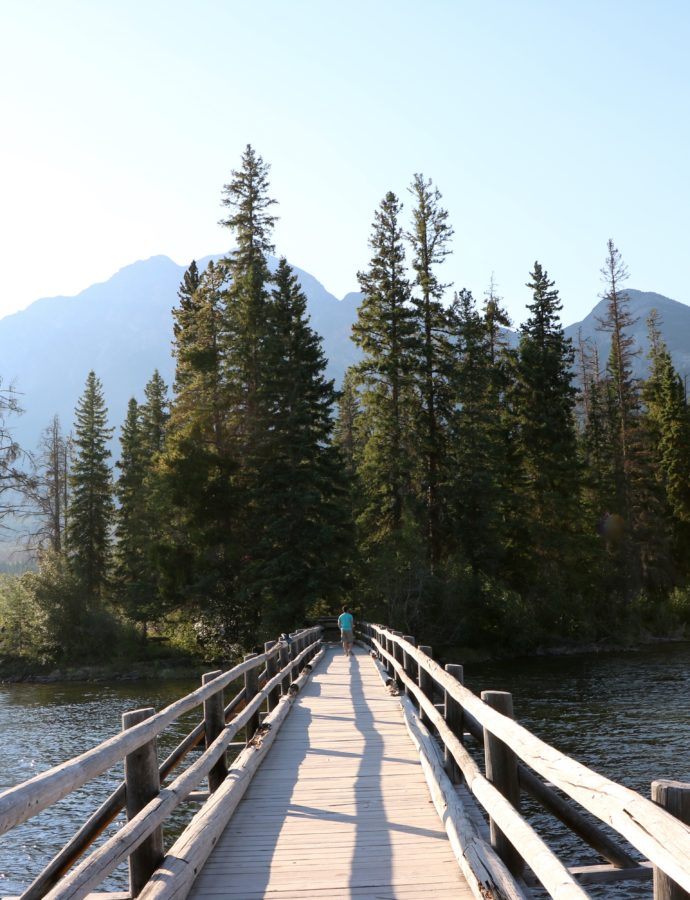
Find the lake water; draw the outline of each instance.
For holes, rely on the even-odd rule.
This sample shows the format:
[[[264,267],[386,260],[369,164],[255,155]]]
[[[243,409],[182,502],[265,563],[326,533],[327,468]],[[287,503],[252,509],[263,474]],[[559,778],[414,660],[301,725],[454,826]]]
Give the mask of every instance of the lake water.
[[[28,779],[47,769],[83,752],[117,733],[121,727],[121,717],[124,712],[145,707],[161,709],[201,685],[198,681],[142,682],[109,683],[23,684],[0,685],[0,790]],[[20,893],[33,879],[122,780],[121,764],[21,826],[0,837],[0,896]],[[159,757],[161,761],[195,724],[201,715],[198,709],[164,732],[159,739]],[[101,890],[125,890],[127,885],[127,871],[124,865],[103,882]],[[172,838],[182,818],[188,818],[191,812],[182,808],[167,835]],[[103,841],[125,822],[121,815],[98,842]],[[197,758],[191,753],[187,760]]]
[[[515,718],[532,732],[562,752],[615,781],[650,797],[650,783],[659,778],[690,782],[690,644],[671,644],[623,653],[533,659],[465,667],[465,684],[476,693],[486,688],[512,692]],[[527,802],[524,808],[535,827],[568,865],[602,862],[560,824]],[[587,886],[587,890],[596,898],[639,898],[652,896],[651,884],[628,882],[619,885]]]
[[[512,691],[516,718],[542,739],[595,770],[649,797],[650,782],[661,777],[690,782],[690,644],[673,644],[637,652],[536,659],[465,667],[465,682],[475,693],[485,689]],[[0,790],[26,779],[89,748],[119,731],[122,712],[147,706],[160,709],[197,687],[199,682],[179,682],[43,685],[0,685]],[[121,779],[121,766],[0,838],[0,896],[20,893]],[[569,865],[600,861],[580,843],[574,841],[557,823],[526,804],[526,811],[537,828]],[[588,889],[594,898],[651,898],[651,885],[628,884]],[[160,738],[161,759],[199,719],[198,711]],[[194,809],[182,810],[165,833],[168,846]],[[101,890],[122,890],[127,886],[124,867],[102,884]],[[122,817],[110,829],[122,826]]]

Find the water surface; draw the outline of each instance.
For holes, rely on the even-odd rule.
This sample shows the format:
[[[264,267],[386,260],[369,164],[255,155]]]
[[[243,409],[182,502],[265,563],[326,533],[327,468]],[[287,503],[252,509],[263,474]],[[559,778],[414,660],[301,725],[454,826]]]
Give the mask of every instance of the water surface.
[[[666,778],[690,783],[690,644],[670,644],[628,652],[530,659],[465,667],[465,682],[476,694],[485,688],[512,692],[515,718],[529,730],[559,750],[609,778],[649,797],[651,781]],[[603,862],[588,847],[572,837],[558,822],[527,801],[525,811],[545,839],[569,865]],[[597,898],[639,898],[652,896],[651,884],[628,882],[617,886],[586,887]]]
[[[157,711],[200,686],[196,681],[41,684],[0,684],[0,790],[10,787],[87,750],[117,733],[121,727],[121,717],[124,712],[145,707],[154,707]],[[122,763],[61,801],[0,838],[0,896],[20,893],[32,880],[122,780]],[[201,713],[197,710],[166,730],[159,739],[159,760],[163,758],[199,720]],[[102,890],[121,890],[126,888],[127,874],[124,866],[102,884]],[[125,822],[121,815],[105,834],[110,835]]]

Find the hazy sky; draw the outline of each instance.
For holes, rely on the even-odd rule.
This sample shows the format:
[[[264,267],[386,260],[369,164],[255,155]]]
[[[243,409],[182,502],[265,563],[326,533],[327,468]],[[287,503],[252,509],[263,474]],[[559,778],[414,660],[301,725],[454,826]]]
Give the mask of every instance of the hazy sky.
[[[179,263],[230,248],[232,236],[219,225],[221,191],[248,142],[271,164],[272,195],[279,201],[276,249],[339,296],[358,288],[356,273],[369,262],[368,242],[374,210],[389,189],[406,201],[413,173],[422,172],[438,185],[455,229],[454,254],[445,264],[445,279],[482,297],[492,274],[515,322],[523,320],[529,295],[523,283],[537,258],[560,288],[566,325],[584,316],[597,299],[607,238],[613,237],[631,271],[630,286],[690,302],[687,268],[690,203],[690,4],[684,0],[337,0],[0,0],[1,195],[0,204],[0,316],[43,296],[75,293],[136,260],[163,253]]]

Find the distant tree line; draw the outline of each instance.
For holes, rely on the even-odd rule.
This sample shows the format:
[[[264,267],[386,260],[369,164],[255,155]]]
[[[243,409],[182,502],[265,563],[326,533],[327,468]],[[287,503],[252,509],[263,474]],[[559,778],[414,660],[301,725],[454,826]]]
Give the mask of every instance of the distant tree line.
[[[683,383],[675,371],[655,314],[649,318],[649,376],[643,383],[632,376],[634,355],[625,265],[611,240],[602,272],[607,311],[599,327],[611,337],[610,356],[600,361],[595,347],[564,338],[559,293],[540,262],[535,262],[527,284],[532,297],[516,348],[505,339],[509,321],[493,281],[479,306],[466,288],[450,295],[441,273],[454,233],[439,190],[420,173],[410,183],[411,214],[405,221],[399,197],[389,191],[373,216],[370,265],[358,275],[364,298],[352,334],[362,360],[349,369],[339,392],[327,378],[320,338],[309,325],[304,293],[285,258],[270,271],[275,202],[269,195],[268,165],[248,146],[222,197],[237,249],[201,273],[193,261],[185,274],[173,312],[175,373],[172,397],[157,371],[145,387],[143,402],[131,399],[120,433],[120,455],[113,468],[103,386],[91,372],[68,437],[56,417],[48,426],[28,472],[5,424],[17,403],[6,391],[0,433],[0,489],[20,490],[31,516],[39,570],[5,579],[0,590],[0,652],[56,661],[101,656],[128,642],[160,638],[225,659],[347,601],[363,615],[434,642],[512,651],[548,644],[672,632],[690,623],[690,420]]]

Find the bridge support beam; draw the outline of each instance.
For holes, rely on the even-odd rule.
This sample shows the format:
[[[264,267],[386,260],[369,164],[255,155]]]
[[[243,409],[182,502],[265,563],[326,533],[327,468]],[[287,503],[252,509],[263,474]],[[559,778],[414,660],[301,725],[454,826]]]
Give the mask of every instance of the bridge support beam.
[[[160,781],[157,754],[157,742],[155,738],[125,757],[124,766],[126,801],[126,810],[128,821],[138,814],[160,791]],[[129,869],[130,897],[137,897],[149,880],[164,858],[162,826],[160,826],[129,856]],[[122,730],[133,727],[155,714],[155,708],[144,708],[122,714]]]
[[[269,682],[278,672],[278,659],[276,654],[266,661],[266,678]],[[278,686],[269,693],[267,703],[267,707],[269,714],[277,706],[280,698],[280,686]],[[267,653],[278,643],[274,640],[264,643],[264,649]]]
[[[517,756],[505,743],[497,738],[488,730],[484,728],[484,740],[486,775],[488,779],[519,812],[520,806],[520,790],[518,776]],[[513,875],[521,875],[524,869],[524,861],[503,832],[490,819],[491,844]],[[487,705],[508,717],[513,718],[513,709],[512,696],[509,692],[495,691],[482,691],[481,698]]]
[[[259,691],[258,669],[254,668],[247,671],[244,676],[246,696],[246,703],[249,704],[254,698]],[[260,723],[260,715],[258,710],[248,721],[246,727],[246,741],[249,742],[259,727]],[[253,658],[258,654],[249,654],[244,657],[244,662]]]
[[[223,691],[221,690],[203,702],[205,730],[205,746],[207,749],[221,733],[225,726],[224,701]],[[209,793],[215,792],[227,776],[228,770],[226,757],[224,754],[208,774]],[[202,685],[205,685],[222,675],[222,670],[212,671],[202,676]]]
[[[392,653],[400,667],[404,669],[404,652],[402,647],[397,643],[391,640],[392,649]],[[399,689],[403,689],[403,683],[401,679],[393,669],[392,676],[396,682]],[[402,633],[399,631],[391,630],[391,633],[398,637],[403,637]]]
[[[412,681],[417,682],[418,674],[417,670],[418,668],[415,659],[403,649],[403,666],[405,673]],[[410,689],[406,687],[405,692],[406,694],[419,710],[419,704],[415,699]],[[416,646],[416,638],[411,635],[403,635],[403,639],[413,646]]]
[[[464,744],[464,719],[462,707],[448,692],[444,690],[444,718],[452,733]],[[453,783],[460,783],[462,779],[460,770],[452,755],[444,743],[444,760],[446,773]],[[456,664],[446,664],[445,671],[461,684],[464,684],[464,669],[462,665]]]
[[[422,665],[418,665],[418,672],[417,683],[426,696],[433,700],[434,698],[434,681]],[[433,726],[427,715],[423,712],[423,708],[420,707],[420,714],[422,722],[429,731],[432,731]],[[418,649],[427,656],[431,658],[433,655],[431,646],[425,645],[420,645]]]
[[[281,671],[286,669],[289,665],[291,657],[290,648],[286,642],[283,642],[279,651],[280,667]],[[291,680],[291,669],[287,673],[283,678],[281,682],[282,692],[283,695],[287,695]]]
[[[667,780],[658,780],[651,783],[651,799],[684,823],[690,826],[690,784]],[[653,881],[654,887],[653,894],[654,900],[690,900],[690,894],[673,881],[660,868],[654,867]]]

